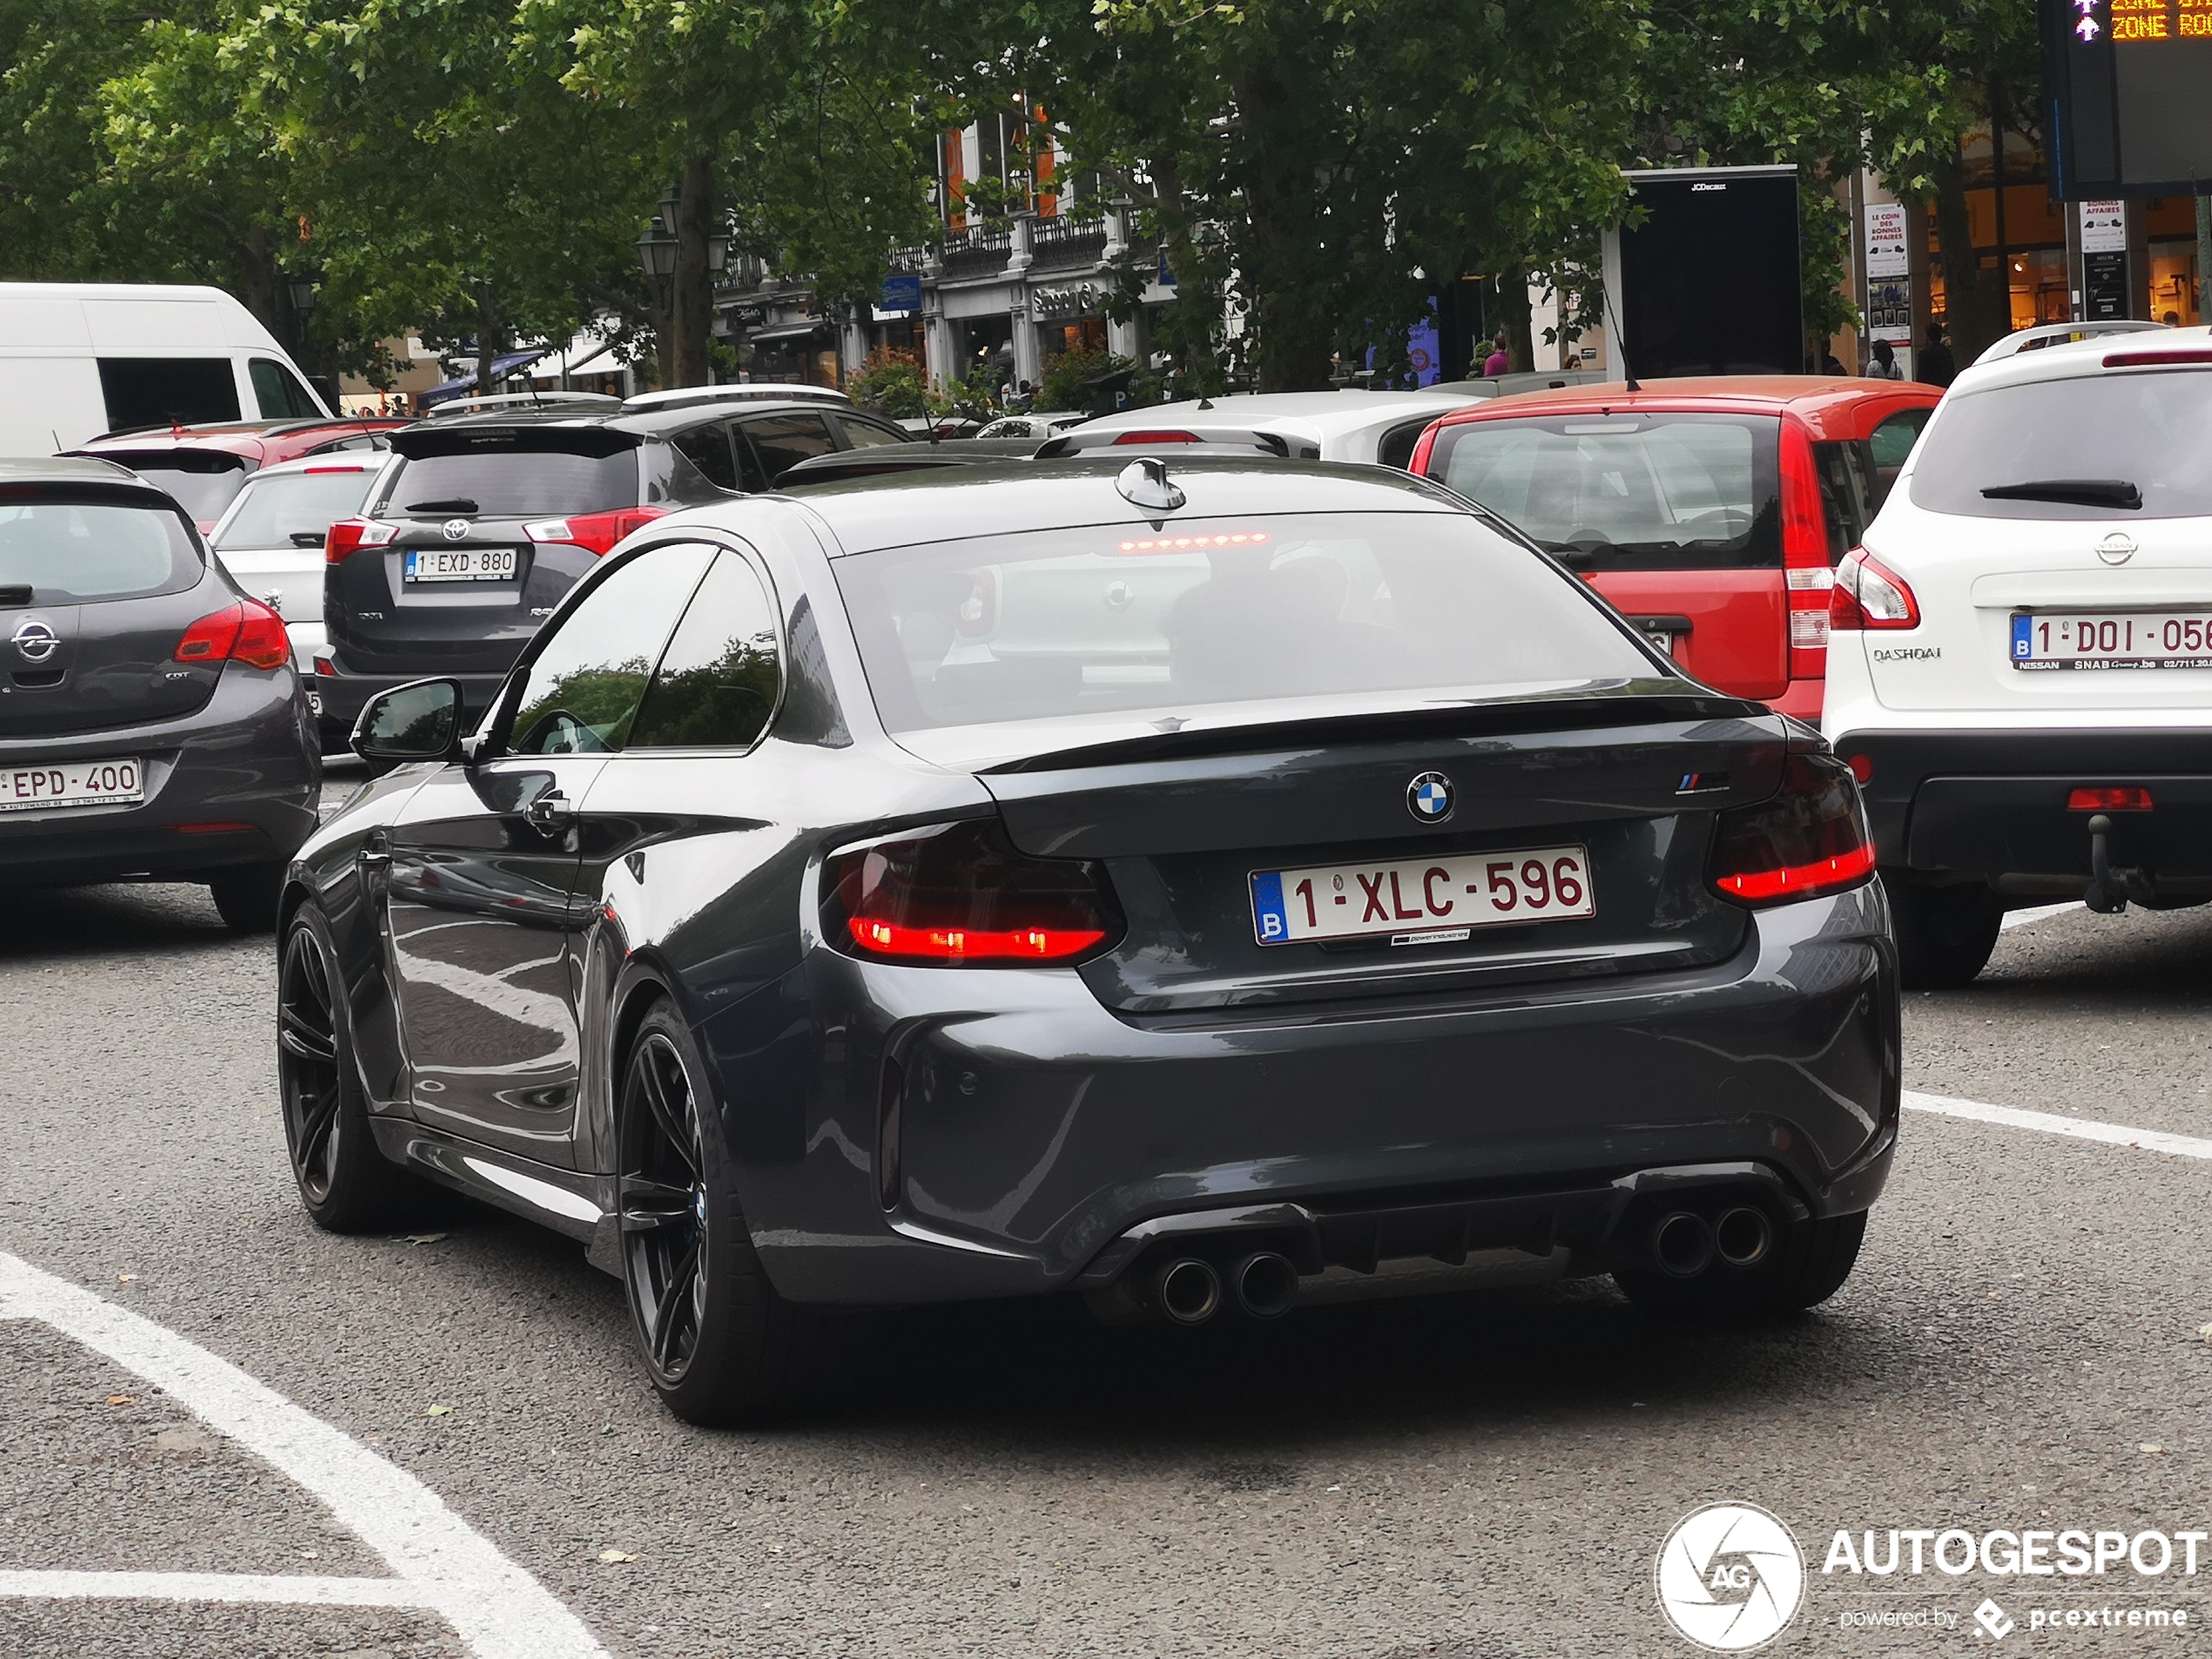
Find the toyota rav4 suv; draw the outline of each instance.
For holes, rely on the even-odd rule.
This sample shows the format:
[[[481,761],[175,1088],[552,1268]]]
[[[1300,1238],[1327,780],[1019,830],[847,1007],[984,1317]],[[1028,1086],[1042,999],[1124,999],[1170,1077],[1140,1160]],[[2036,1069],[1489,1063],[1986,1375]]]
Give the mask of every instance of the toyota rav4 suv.
[[[2212,899],[2212,337],[2201,328],[2049,346],[1969,368],[1950,389],[1879,515],[1835,575],[1824,729],[1861,780],[1893,910],[1905,984],[1928,988],[1966,983],[1986,963],[2006,907],[2079,897],[2094,910],[2191,906]]]

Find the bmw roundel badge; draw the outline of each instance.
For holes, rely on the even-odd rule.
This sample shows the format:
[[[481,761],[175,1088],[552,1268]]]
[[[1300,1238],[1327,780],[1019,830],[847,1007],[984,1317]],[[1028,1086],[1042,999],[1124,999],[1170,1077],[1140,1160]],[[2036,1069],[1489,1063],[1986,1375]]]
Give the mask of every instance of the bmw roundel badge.
[[[1417,775],[1408,786],[1406,799],[1409,812],[1419,820],[1425,822],[1440,822],[1450,816],[1453,806],[1453,792],[1450,780],[1442,773],[1432,771]]]

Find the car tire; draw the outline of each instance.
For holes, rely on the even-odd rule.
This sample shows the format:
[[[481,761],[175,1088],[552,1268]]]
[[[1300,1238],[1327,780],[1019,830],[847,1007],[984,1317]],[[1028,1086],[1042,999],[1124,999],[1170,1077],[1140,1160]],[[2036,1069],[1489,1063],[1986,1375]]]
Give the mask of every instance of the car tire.
[[[2002,899],[1985,887],[1974,884],[1940,887],[1916,885],[1885,873],[1883,880],[1893,921],[1902,988],[1912,990],[1957,989],[1970,983],[1987,963],[2000,930],[2004,911]]]
[[[1615,1282],[1633,1304],[1666,1313],[1721,1320],[1753,1320],[1785,1316],[1817,1305],[1832,1297],[1848,1278],[1857,1261],[1865,1232],[1866,1211],[1794,1221],[1779,1229],[1766,1261],[1750,1269],[1735,1270],[1716,1264],[1693,1278],[1682,1278],[1649,1270],[1615,1270]]]
[[[762,1268],[736,1194],[733,1166],[706,1069],[691,1035],[671,1003],[664,999],[646,1015],[629,1048],[620,1080],[617,1119],[623,1279],[643,1360],[657,1392],[672,1413],[693,1425],[717,1426],[760,1420],[792,1404],[811,1378],[822,1331],[822,1311],[790,1303],[775,1291]]]
[[[317,1226],[337,1234],[389,1231],[408,1224],[431,1196],[428,1188],[384,1157],[375,1145],[352,1046],[349,1009],[328,921],[312,902],[296,911],[286,930],[280,953],[278,1079],[287,1149],[304,1208]]]
[[[225,923],[233,931],[246,934],[273,932],[278,922],[285,867],[273,864],[242,867],[213,873],[209,881],[212,900]]]

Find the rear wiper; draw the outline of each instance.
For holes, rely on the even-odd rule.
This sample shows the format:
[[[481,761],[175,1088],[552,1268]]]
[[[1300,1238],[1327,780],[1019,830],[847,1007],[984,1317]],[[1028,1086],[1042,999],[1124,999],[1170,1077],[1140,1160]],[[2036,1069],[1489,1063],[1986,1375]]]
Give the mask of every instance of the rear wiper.
[[[445,512],[468,514],[475,514],[480,511],[477,502],[470,498],[457,497],[407,503],[405,510],[410,513],[428,512]]]
[[[2143,502],[2137,484],[2121,479],[2052,479],[1984,488],[1980,493],[1986,499],[2031,501],[2139,510]]]

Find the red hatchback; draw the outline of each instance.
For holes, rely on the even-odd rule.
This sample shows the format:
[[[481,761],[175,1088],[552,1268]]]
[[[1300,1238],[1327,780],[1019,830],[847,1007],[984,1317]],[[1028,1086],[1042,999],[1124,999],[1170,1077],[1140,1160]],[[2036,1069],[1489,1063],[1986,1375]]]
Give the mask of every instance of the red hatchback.
[[[321,417],[154,428],[106,434],[66,453],[105,460],[125,467],[176,499],[206,536],[240,489],[248,474],[267,465],[325,453],[388,448],[389,433],[413,422],[398,417]]]
[[[1817,723],[1821,705],[1832,570],[1859,540],[1942,393],[1935,386],[1867,379],[1734,375],[1647,381],[1633,393],[1619,381],[1502,397],[1444,417],[1421,436],[1410,467],[1491,509],[1580,574],[1705,684]]]

